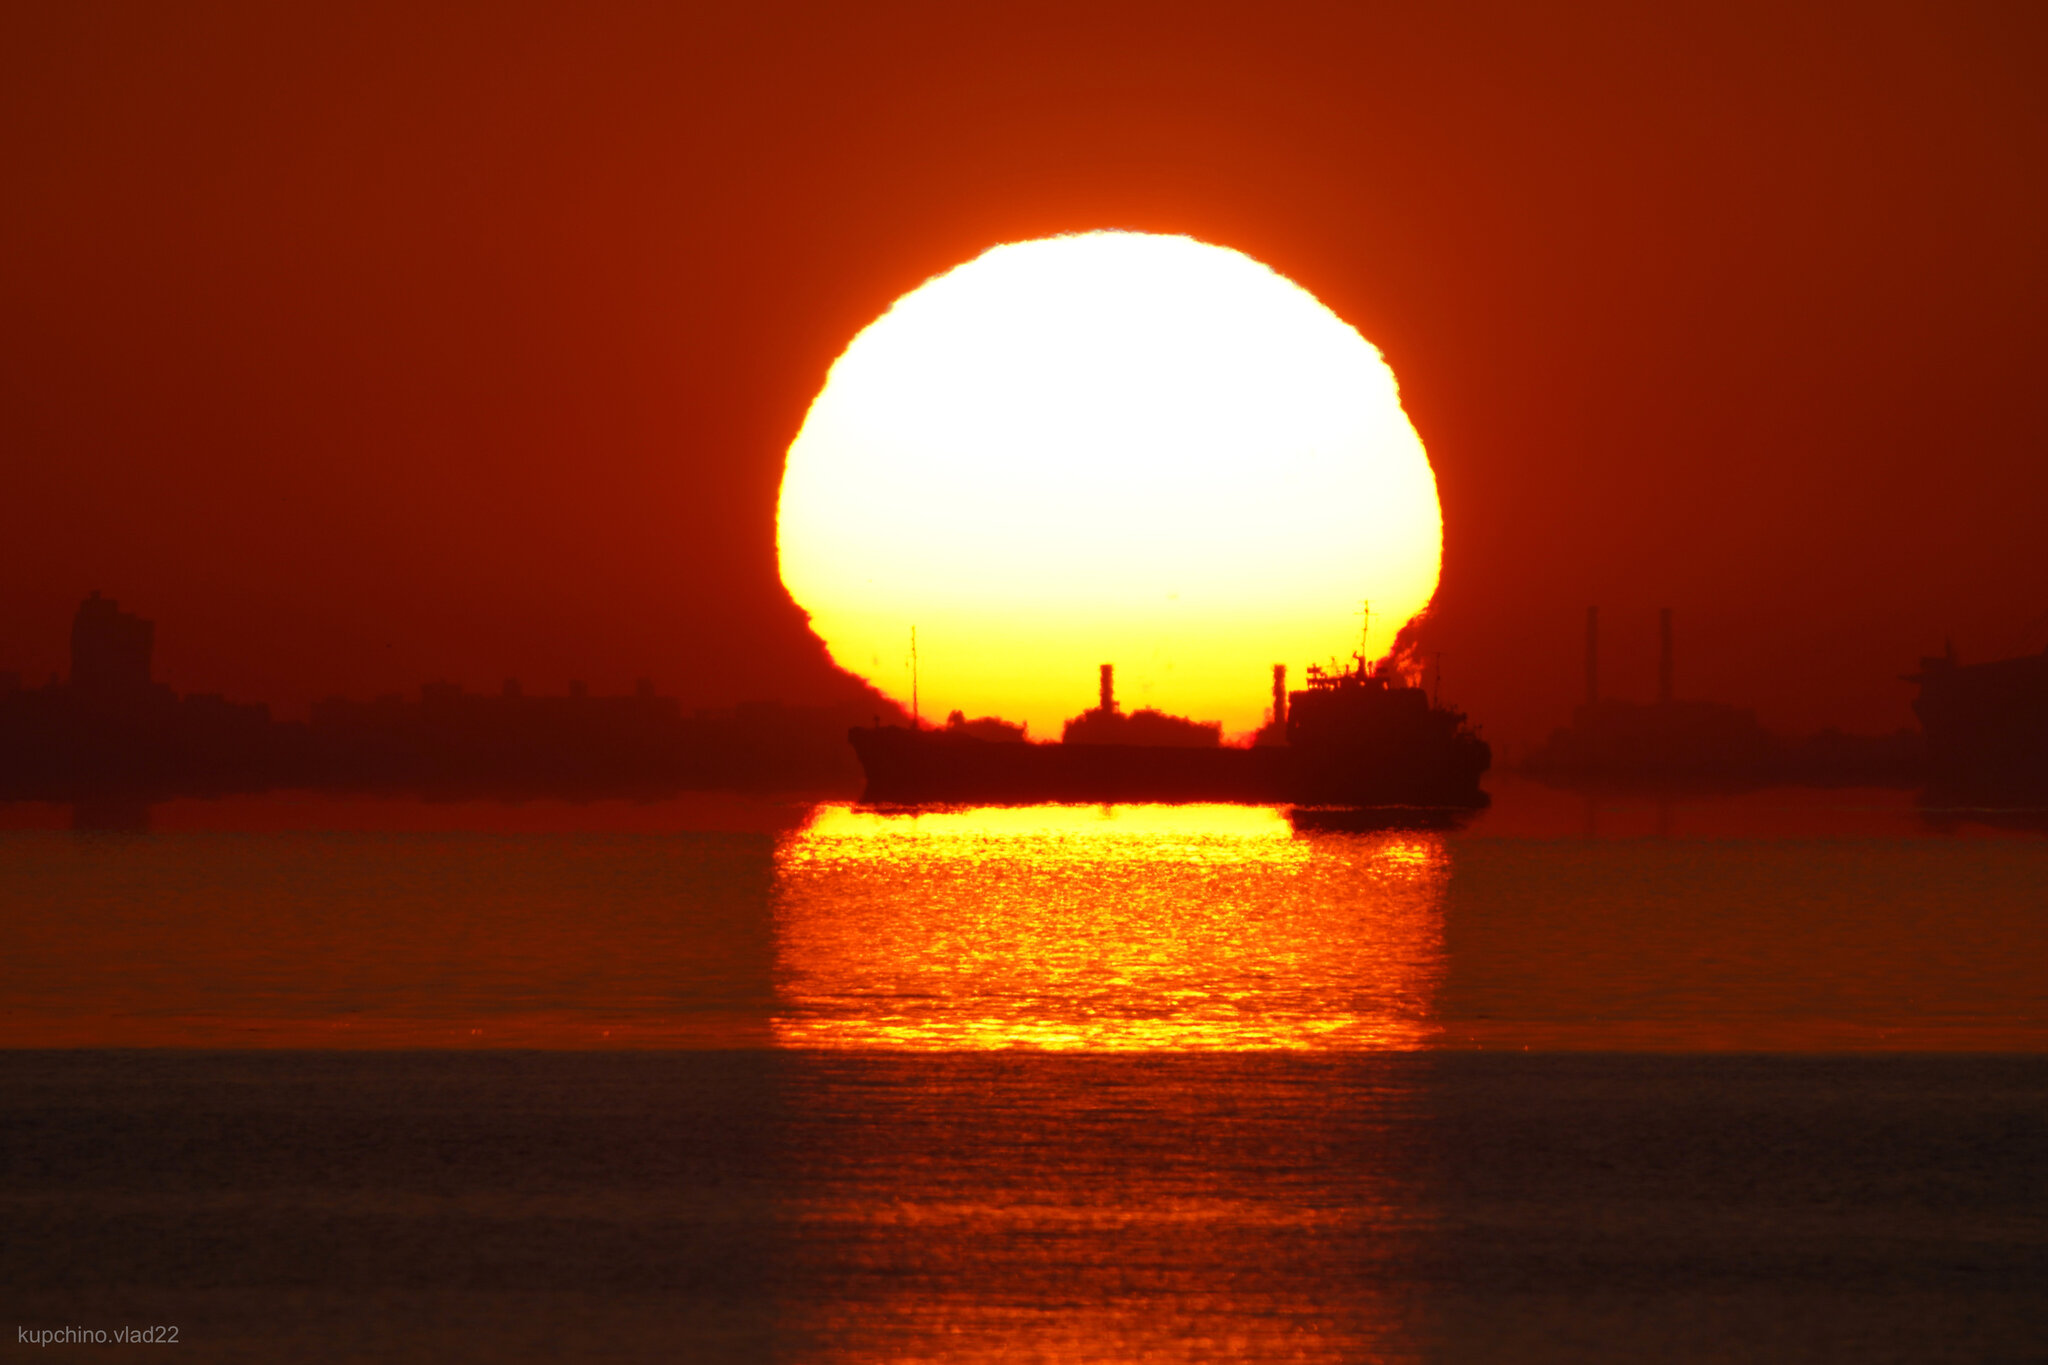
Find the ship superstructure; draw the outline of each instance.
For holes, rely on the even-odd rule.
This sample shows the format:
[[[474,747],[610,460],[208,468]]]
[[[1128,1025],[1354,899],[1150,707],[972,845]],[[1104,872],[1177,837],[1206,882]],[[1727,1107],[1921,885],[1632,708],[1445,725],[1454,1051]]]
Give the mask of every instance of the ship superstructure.
[[[1459,709],[1442,705],[1387,664],[1373,669],[1362,656],[1354,656],[1352,669],[1307,668],[1307,687],[1289,694],[1284,720],[1285,750],[1291,756],[1290,799],[1307,805],[1421,804],[1454,806],[1483,804],[1478,780],[1490,765],[1491,751]]]
[[[1308,668],[1307,687],[1289,693],[1276,665],[1272,722],[1246,747],[1219,745],[1216,726],[1162,716],[1149,723],[1117,715],[1110,666],[1103,666],[1101,703],[1070,726],[1060,743],[993,743],[950,729],[888,726],[856,727],[848,735],[867,776],[866,800],[884,804],[1199,801],[1344,806],[1418,806],[1476,808],[1487,803],[1478,781],[1490,763],[1490,749],[1460,710],[1440,705],[1386,664],[1375,668],[1356,655],[1349,669]]]
[[[1962,664],[1951,645],[1942,655],[1921,658],[1919,672],[1907,678],[1921,688],[1912,706],[1925,731],[1930,777],[1941,786],[2037,794],[2048,791],[2048,652],[1975,664]]]

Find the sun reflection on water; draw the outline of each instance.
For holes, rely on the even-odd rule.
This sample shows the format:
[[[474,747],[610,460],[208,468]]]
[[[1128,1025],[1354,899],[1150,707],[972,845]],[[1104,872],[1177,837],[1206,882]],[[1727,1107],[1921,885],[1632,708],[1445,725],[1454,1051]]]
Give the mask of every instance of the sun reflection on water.
[[[1375,1050],[1423,1047],[1434,1036],[1448,852],[1435,833],[1297,834],[1278,809],[1231,806],[1022,807],[905,813],[822,806],[805,828],[782,839],[776,851],[776,1042],[791,1048],[906,1050],[1042,1049],[1103,1051],[1298,1049]]]

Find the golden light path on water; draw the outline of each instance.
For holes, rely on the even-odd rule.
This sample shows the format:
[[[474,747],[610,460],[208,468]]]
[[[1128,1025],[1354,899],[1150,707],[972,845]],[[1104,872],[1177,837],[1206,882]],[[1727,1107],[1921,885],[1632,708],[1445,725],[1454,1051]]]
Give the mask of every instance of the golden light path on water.
[[[804,829],[783,839],[776,852],[776,1044],[797,1048],[907,1050],[1022,1048],[1088,1051],[1421,1048],[1437,1034],[1433,1005],[1442,969],[1442,909],[1450,862],[1440,835],[1412,832],[1298,836],[1275,808],[1223,806],[1023,807],[901,814],[824,805]]]

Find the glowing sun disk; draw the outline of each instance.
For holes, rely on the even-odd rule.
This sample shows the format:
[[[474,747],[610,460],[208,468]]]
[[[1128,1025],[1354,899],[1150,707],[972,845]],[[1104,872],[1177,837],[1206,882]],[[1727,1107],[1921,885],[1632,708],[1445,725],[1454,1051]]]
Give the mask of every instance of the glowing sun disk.
[[[789,452],[778,514],[782,578],[839,664],[909,702],[908,632],[917,627],[922,707],[1028,720],[1035,737],[1057,737],[1060,721],[1091,704],[1095,664],[1116,663],[1121,699],[1251,730],[1260,722],[1269,664],[1326,661],[1359,648],[1360,604],[1369,599],[1375,651],[1430,600],[1438,577],[1441,531],[1434,476],[1379,351],[1306,291],[1245,255],[1182,237],[1103,232],[1000,246],[910,292],[858,335],[836,363]]]

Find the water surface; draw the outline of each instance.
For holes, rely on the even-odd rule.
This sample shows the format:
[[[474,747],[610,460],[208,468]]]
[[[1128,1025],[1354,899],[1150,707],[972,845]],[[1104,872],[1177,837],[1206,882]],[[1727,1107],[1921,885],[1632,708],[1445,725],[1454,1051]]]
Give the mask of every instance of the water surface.
[[[2038,1358],[2048,1272],[2048,842],[2024,813],[1925,811],[1903,792],[1774,792],[1680,802],[1510,787],[1464,828],[1305,829],[1272,808],[1084,808],[887,813],[837,804],[701,799],[641,806],[276,800],[173,803],[127,829],[67,829],[69,812],[13,809],[0,824],[0,1297],[24,1327],[178,1324],[189,1359],[880,1361],[1970,1361]]]
[[[1279,809],[1252,807],[1038,807],[900,815],[820,803],[623,807],[617,831],[580,807],[554,828],[525,808],[269,804],[243,829],[179,828],[179,811],[154,833],[0,829],[0,880],[11,949],[0,963],[0,1041],[12,1046],[1030,1048],[1116,1050],[1500,1048],[1721,1051],[2048,1051],[2048,836],[1932,822],[1901,793],[1812,793],[1594,810],[1595,825],[1650,821],[1704,833],[1618,836],[1560,830],[1582,815],[1578,800],[1525,789],[1462,829],[1298,830]]]

